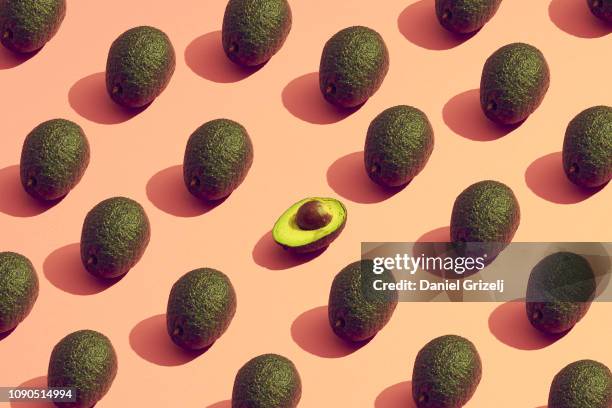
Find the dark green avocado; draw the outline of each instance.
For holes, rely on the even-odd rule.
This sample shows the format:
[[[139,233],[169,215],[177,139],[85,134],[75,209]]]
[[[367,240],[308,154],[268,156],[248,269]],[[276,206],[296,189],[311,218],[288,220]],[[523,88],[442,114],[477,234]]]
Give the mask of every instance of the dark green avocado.
[[[292,23],[292,15],[290,6],[287,0],[229,0],[225,12],[222,29],[222,43],[225,53],[231,61],[243,66],[259,66],[266,62],[281,49],[291,29]]]
[[[39,291],[39,283],[37,275],[33,265],[27,258],[19,254],[11,252],[0,252],[0,333],[8,332],[13,329],[26,318],[32,309],[37,299]]]
[[[275,354],[264,354],[250,360],[238,371],[234,383],[231,404],[232,408],[296,408],[301,398],[302,390],[301,378],[294,364],[288,358]]]
[[[441,25],[448,30],[457,34],[467,34],[475,32],[481,29],[488,21],[492,19],[501,4],[502,0],[436,0],[435,4],[437,17]]]
[[[37,199],[45,201],[53,201],[65,196],[78,184],[87,169],[90,159],[90,149],[88,141],[81,127],[76,123],[63,119],[55,119],[41,123],[29,133],[24,142],[21,155],[20,168],[20,175],[22,184],[26,192]]]
[[[537,109],[542,102],[549,87],[550,79],[549,67],[541,51],[530,45],[522,43],[514,43],[502,47],[493,53],[487,60],[483,69],[480,88],[480,99],[482,110],[489,119],[501,125],[514,125],[523,121]]]
[[[191,271],[180,278],[173,286],[169,296],[166,316],[168,333],[175,344],[190,350],[201,350],[210,346],[227,330],[235,314],[237,303],[235,291],[228,277],[220,271],[209,268],[202,268]]]
[[[144,253],[150,239],[150,225],[149,220],[142,206],[137,202],[131,199],[123,197],[113,197],[105,200],[96,205],[86,216],[83,226],[81,238],[81,258],[84,266],[92,275],[103,278],[115,278],[125,274],[138,262]]]
[[[281,215],[273,227],[272,232],[275,241],[284,248],[294,253],[306,253],[318,251],[330,245],[341,233],[346,223],[347,215],[346,207],[338,200],[332,198],[316,197],[310,197],[299,201],[294,204]]]
[[[596,284],[595,275],[588,261],[582,256],[568,252],[557,252],[542,259],[532,270],[528,281],[526,309],[528,319],[535,328],[547,334],[557,334],[567,332],[586,315],[595,294]]]
[[[582,360],[571,363],[560,371],[554,378],[551,385],[548,402],[548,408],[608,408],[612,407],[612,373],[606,365],[592,360]]]
[[[66,14],[66,0],[0,0],[0,40],[5,47],[13,52],[25,54],[34,52],[40,49],[57,33]]]
[[[459,408],[465,405],[473,396],[482,377],[482,366],[480,357],[473,343],[462,337],[454,335],[445,335],[431,341],[422,348],[417,355],[414,366],[412,378],[412,392],[417,408]]]
[[[377,290],[373,287],[376,280],[382,283],[396,283],[395,279],[392,273],[386,270],[381,274],[375,274],[373,260],[365,259],[350,264],[341,270],[334,279],[330,291],[328,307],[328,317],[331,328],[336,335],[349,342],[362,342],[373,337],[389,322],[398,303],[398,294],[396,290]]]
[[[111,342],[104,334],[91,330],[80,330],[66,336],[53,348],[49,362],[47,382],[49,387],[59,387],[74,388],[76,392],[76,402],[54,403],[61,408],[90,408],[100,401],[109,390],[116,376],[118,367],[117,355]]]
[[[196,197],[206,201],[213,201],[222,199],[230,195],[245,179],[253,162],[254,152],[252,142],[245,128],[237,122],[227,119],[217,119],[208,122],[199,127],[189,138],[184,155],[183,172],[185,184],[190,193]]]
[[[167,35],[155,27],[141,26],[130,29],[119,36],[112,44],[109,51],[106,68],[106,88],[113,101],[126,108],[141,108],[149,104],[162,93],[169,83],[175,69],[176,61],[175,50]]]
[[[578,186],[589,188],[596,188],[604,185],[612,179],[612,106],[596,106],[587,109],[578,114],[569,124],[566,130],[563,147],[563,166],[568,179]]]
[[[365,168],[368,175],[374,182],[384,187],[398,187],[407,184],[419,173],[423,170],[433,150],[434,144],[434,134],[433,129],[425,113],[414,107],[400,105],[385,110],[372,121],[368,129],[364,151]]]
[[[320,89],[325,99],[332,104],[342,108],[354,108],[366,102],[381,86],[389,68],[389,54],[386,44],[379,33],[369,28],[361,26],[353,26],[342,30],[337,33],[325,44],[320,62],[319,77]]]
[[[594,15],[609,24],[612,24],[612,0],[587,0],[587,5],[588,3],[589,8]]]

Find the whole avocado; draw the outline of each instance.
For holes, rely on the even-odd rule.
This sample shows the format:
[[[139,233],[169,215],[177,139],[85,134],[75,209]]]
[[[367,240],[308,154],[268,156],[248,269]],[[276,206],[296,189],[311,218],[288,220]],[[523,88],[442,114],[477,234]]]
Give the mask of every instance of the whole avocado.
[[[230,0],[226,8],[222,28],[222,43],[225,53],[231,61],[243,66],[259,66],[266,62],[281,49],[291,29],[292,23],[292,15],[290,6],[287,0]]]
[[[528,281],[526,309],[528,319],[535,328],[547,334],[557,334],[567,332],[584,317],[588,310],[595,294],[596,286],[595,275],[588,261],[582,256],[568,252],[557,252],[542,259],[532,270]]]
[[[239,370],[234,381],[231,404],[232,408],[296,408],[301,398],[302,390],[301,378],[294,364],[288,358],[275,354],[264,354],[250,360]]]
[[[364,151],[365,168],[368,175],[374,182],[384,187],[397,187],[409,183],[425,166],[433,150],[434,144],[434,134],[433,129],[426,115],[419,109],[404,105],[400,105],[385,110],[372,121],[368,129]]]
[[[553,379],[550,389],[548,403],[548,408],[610,408],[612,405],[612,374],[608,367],[601,363],[591,360],[582,360],[571,363],[561,370]]]
[[[549,87],[550,79],[549,67],[541,51],[530,45],[522,43],[514,43],[502,47],[493,53],[487,60],[483,69],[480,87],[480,99],[482,110],[489,119],[501,125],[513,125],[522,122],[540,106]]]
[[[175,69],[176,61],[175,50],[167,35],[155,27],[141,26],[130,29],[119,36],[112,44],[109,51],[106,68],[106,88],[113,101],[126,108],[140,108],[149,104],[162,93],[169,83]]]
[[[442,26],[446,29],[454,33],[461,34],[467,34],[475,32],[482,28],[488,21],[492,19],[501,4],[502,0],[435,0],[437,18]]]
[[[244,127],[237,122],[227,119],[217,119],[206,123],[199,127],[189,138],[184,155],[183,172],[185,185],[191,194],[206,201],[213,201],[222,199],[228,196],[244,181],[253,162],[253,146],[249,135]]]
[[[11,252],[0,252],[0,333],[4,333],[12,330],[28,316],[32,309],[37,299],[39,291],[39,283],[37,275],[33,265],[27,258],[19,254]]]
[[[48,368],[48,387],[57,387],[74,388],[76,392],[76,402],[55,402],[55,405],[61,408],[90,408],[100,401],[109,390],[116,376],[118,367],[117,355],[112,344],[108,338],[101,333],[91,330],[81,330],[65,336],[52,350]]]
[[[587,109],[578,114],[569,124],[566,130],[562,153],[564,170],[569,180],[579,186],[589,188],[596,188],[604,185],[612,179],[612,106],[596,106]]]
[[[336,335],[349,342],[360,342],[371,338],[379,332],[388,322],[391,318],[398,302],[398,295],[396,290],[374,290],[374,281],[379,280],[385,283],[396,283],[395,279],[392,273],[385,269],[381,274],[374,274],[374,262],[368,258],[350,264],[341,270],[334,279],[330,291],[328,307],[328,317],[331,328]]]
[[[353,26],[342,30],[337,33],[325,44],[320,61],[319,78],[320,89],[325,99],[332,104],[342,108],[354,108],[364,103],[380,88],[389,68],[389,54],[386,44],[379,33],[369,28],[361,26]]]
[[[25,54],[34,52],[40,49],[57,33],[66,14],[66,0],[0,0],[0,40],[5,47],[13,52]]]
[[[595,16],[608,23],[608,24],[612,24],[612,0],[587,0],[587,3],[591,11]]]
[[[32,130],[25,139],[22,150],[20,164],[20,172],[21,182],[26,192],[38,200],[53,201],[65,196],[78,184],[85,172],[90,160],[90,149],[88,141],[81,127],[76,123],[63,119],[54,119],[42,123]]]
[[[123,197],[114,197],[105,200],[96,205],[86,216],[82,229],[80,249],[82,262],[88,272],[95,276],[108,279],[118,277],[128,272],[140,259],[144,253],[150,239],[150,222],[142,206],[137,202],[131,199]]]
[[[235,291],[228,277],[220,271],[209,268],[202,268],[191,271],[180,278],[173,286],[170,293],[167,308],[167,331],[174,343],[186,349],[197,350],[204,349],[210,346],[227,330],[235,313],[237,304]]]
[[[462,337],[454,335],[445,335],[431,341],[422,348],[417,355],[414,366],[412,378],[412,392],[417,408],[459,408],[465,405],[471,398],[475,392],[482,376],[482,365],[480,357],[473,343]]]

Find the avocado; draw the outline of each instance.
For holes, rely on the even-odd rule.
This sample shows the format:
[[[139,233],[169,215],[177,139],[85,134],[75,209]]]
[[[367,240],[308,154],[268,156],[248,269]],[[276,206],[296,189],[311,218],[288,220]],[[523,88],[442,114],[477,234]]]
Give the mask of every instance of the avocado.
[[[400,105],[385,110],[372,121],[367,132],[364,153],[364,162],[366,171],[371,180],[384,187],[397,187],[408,184],[415,176],[423,170],[433,150],[434,144],[434,134],[433,129],[425,113],[414,107]]]
[[[312,197],[301,200],[294,204],[280,216],[273,227],[272,232],[275,241],[284,248],[294,253],[306,253],[318,251],[330,245],[341,233],[345,225],[347,217],[347,210],[343,203],[333,198]]]
[[[234,383],[231,404],[232,408],[296,408],[300,400],[302,391],[301,378],[294,364],[288,358],[275,354],[264,354],[250,360],[238,371]]]
[[[238,123],[228,119],[217,119],[208,122],[199,127],[189,138],[184,155],[183,172],[185,184],[190,193],[196,197],[206,201],[213,201],[220,200],[230,195],[245,179],[252,164],[254,151],[250,137],[245,128]]]
[[[374,281],[380,281],[384,283],[396,283],[394,276],[390,271],[386,270],[381,274],[374,273],[374,265],[372,260],[364,259],[352,263],[341,270],[334,279],[330,291],[328,307],[328,319],[333,332],[339,337],[350,342],[362,342],[373,337],[389,322],[398,303],[398,295],[396,290],[374,290]]]
[[[141,108],[149,104],[162,93],[169,83],[175,69],[176,61],[175,50],[167,35],[155,27],[139,26],[128,30],[119,36],[112,44],[109,51],[106,68],[106,86],[111,99],[118,104],[127,108]]]
[[[36,199],[47,201],[53,201],[63,197],[78,184],[84,174],[90,159],[90,149],[88,141],[81,127],[77,124],[71,121],[63,119],[54,119],[42,123],[33,129],[26,138],[23,145],[20,164],[20,175],[22,184],[26,192]]]
[[[587,0],[587,3],[593,15],[610,24],[612,24],[612,0]]]
[[[201,350],[210,346],[227,330],[234,316],[237,304],[235,291],[228,277],[220,271],[210,268],[201,268],[189,272],[180,278],[173,286],[169,296],[166,316],[168,333],[175,344],[190,350]]]
[[[57,33],[66,14],[66,0],[0,0],[0,42],[8,49],[14,52],[24,54],[32,53],[40,49]]]
[[[104,334],[91,330],[81,330],[72,333],[63,338],[53,349],[50,358],[48,369],[48,388],[57,387],[74,388],[76,392],[76,402],[56,402],[55,405],[61,408],[91,408],[108,392],[117,373],[118,366],[117,355],[111,342]]]
[[[561,370],[554,378],[551,385],[548,402],[548,408],[608,408],[612,406],[612,374],[608,367],[601,363],[591,360],[582,360],[571,363]]]
[[[502,0],[436,0],[435,3],[437,17],[440,23],[443,27],[451,32],[458,34],[468,34],[473,33],[481,29],[488,21],[492,19],[501,4]]]
[[[520,209],[519,204],[512,190],[503,183],[491,180],[485,180],[473,184],[460,193],[456,199],[453,206],[450,225],[451,241],[455,250],[460,254],[470,256],[486,256],[486,262],[492,262],[499,253],[511,242],[520,222]]]
[[[582,256],[568,252],[557,252],[546,257],[536,264],[532,270],[528,281],[526,309],[528,319],[535,328],[547,334],[560,334],[568,331],[585,316],[595,295],[596,286],[595,275],[588,261]]]
[[[96,205],[86,216],[82,229],[80,249],[82,262],[88,272],[95,276],[109,279],[118,277],[125,274],[140,260],[150,240],[150,225],[149,220],[142,206],[134,200],[123,197],[114,197],[105,200]]]
[[[229,59],[239,65],[249,67],[262,65],[272,58],[282,47],[291,29],[292,23],[292,14],[290,6],[287,0],[229,0],[225,10],[222,28],[222,44],[225,52]]]
[[[582,111],[571,121],[566,129],[562,153],[564,170],[569,180],[579,186],[589,188],[596,188],[604,185],[612,179],[612,106],[595,106]]]
[[[483,69],[480,87],[480,100],[483,111],[489,119],[501,125],[515,125],[523,121],[538,108],[542,102],[549,87],[550,79],[549,67],[541,51],[530,45],[522,43],[514,43],[502,47],[493,53],[487,60]]]
[[[0,252],[0,333],[4,333],[10,331],[26,318],[32,309],[39,293],[39,283],[37,275],[33,265],[27,258],[19,254],[11,252]]]
[[[386,45],[380,34],[369,28],[361,26],[353,26],[342,30],[337,33],[325,44],[320,61],[319,78],[320,89],[325,99],[332,104],[341,108],[353,108],[363,104],[380,88],[389,68],[389,53]]]
[[[415,362],[412,377],[412,392],[417,408],[459,408],[465,405],[471,398],[475,392],[482,376],[482,366],[480,357],[473,343],[464,337],[453,335],[445,335],[432,340],[418,352]]]

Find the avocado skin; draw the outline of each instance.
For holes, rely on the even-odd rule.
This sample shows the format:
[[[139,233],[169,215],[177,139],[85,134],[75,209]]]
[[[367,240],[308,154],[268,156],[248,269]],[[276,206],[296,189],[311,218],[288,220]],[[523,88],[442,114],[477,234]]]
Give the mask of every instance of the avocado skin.
[[[520,209],[519,204],[512,190],[501,182],[490,180],[485,180],[473,184],[464,190],[455,201],[452,211],[450,226],[451,240],[458,253],[465,255],[482,256],[487,253],[489,263],[511,242],[520,222]],[[470,245],[465,243],[474,243],[477,245]]]
[[[588,310],[596,289],[595,275],[588,261],[582,256],[568,252],[559,252],[550,255],[541,260],[533,269],[530,275],[528,283],[526,309],[528,319],[535,328],[547,334],[557,334],[567,332],[584,317]]]
[[[365,169],[371,180],[384,187],[397,187],[408,184],[425,166],[433,150],[434,144],[434,134],[433,129],[426,115],[417,108],[402,105],[390,108],[382,112],[371,122],[367,133],[364,152]]]
[[[66,14],[66,0],[0,0],[0,40],[7,49],[17,53],[26,54],[34,52],[40,49],[57,33]]]
[[[29,315],[37,299],[39,291],[39,283],[37,275],[33,265],[27,258],[19,254],[11,252],[0,252],[0,333],[8,332],[13,329]]]
[[[217,119],[208,122],[199,127],[190,137],[185,150],[183,170],[185,184],[190,193],[196,197],[208,201],[220,200],[228,196],[244,181],[253,162],[253,146],[250,138],[245,128],[237,122],[227,119]]]
[[[222,44],[225,52],[229,59],[237,64],[249,67],[262,65],[269,60],[281,49],[291,29],[292,23],[292,12],[287,0],[230,0],[226,8],[222,28]]]
[[[23,145],[20,163],[20,172],[21,182],[25,191],[36,199],[46,201],[53,201],[65,196],[78,184],[85,172],[90,160],[90,147],[87,139],[81,127],[75,123],[64,119],[54,119],[42,123],[32,130],[26,138]]]
[[[454,335],[445,335],[431,341],[422,348],[417,355],[414,366],[412,378],[412,388],[413,398],[418,408],[459,408],[465,405],[471,398],[475,392],[482,376],[482,366],[480,357],[473,343],[462,337]]]
[[[373,289],[373,280],[381,280],[386,283],[396,283],[395,279],[392,273],[386,270],[379,275],[373,273],[373,260],[365,259],[350,264],[341,270],[334,279],[330,291],[328,307],[328,319],[333,332],[339,337],[350,342],[359,342],[367,340],[376,335],[388,322],[391,318],[398,302],[398,295],[396,291],[377,291]]]
[[[102,278],[115,278],[128,272],[140,259],[144,253],[150,239],[150,222],[142,206],[134,200],[123,197],[114,197],[105,200],[96,205],[87,215],[84,222],[81,237],[81,258],[84,266],[92,275]]]
[[[173,286],[170,293],[167,308],[167,331],[174,343],[181,347],[191,350],[200,350],[210,346],[227,330],[235,314],[237,303],[235,291],[228,277],[220,271],[210,268],[202,268],[191,271],[179,279]]]
[[[612,0],[587,0],[587,3],[591,11],[595,16],[608,23],[608,24],[612,24]]]
[[[114,102],[126,108],[141,108],[149,104],[162,93],[169,83],[175,69],[176,61],[175,51],[167,35],[155,27],[141,26],[130,29],[119,36],[112,44],[109,51],[106,68],[106,86],[109,95]]]
[[[502,0],[436,0],[435,4],[437,17],[441,25],[449,31],[458,34],[467,34],[475,32],[482,28],[486,23],[492,19],[501,4]],[[450,13],[450,18],[445,17]]]
[[[554,378],[551,385],[548,402],[548,408],[609,408],[612,404],[612,374],[607,366],[596,361],[590,360],[582,360],[571,363],[561,370]]]
[[[319,77],[320,89],[325,99],[332,104],[342,108],[354,108],[364,103],[380,88],[389,68],[389,53],[386,45],[380,34],[369,28],[361,26],[353,26],[342,30],[337,33],[325,44],[320,62]]]
[[[55,402],[55,405],[61,408],[89,408],[94,406],[109,390],[116,375],[118,367],[117,355],[110,340],[101,333],[91,330],[80,330],[66,336],[54,347],[50,358],[48,370],[48,387],[67,387],[76,389],[76,402]]]
[[[296,408],[301,398],[302,388],[300,376],[295,366],[288,358],[275,354],[264,354],[250,360],[239,370],[236,376],[233,388],[231,408]]]
[[[480,98],[482,110],[489,119],[501,125],[514,125],[523,121],[538,108],[544,98],[550,83],[550,74],[549,67],[542,53],[536,48],[530,45],[522,43],[514,43],[502,47],[492,54],[485,63],[482,74],[480,88]]]
[[[596,106],[587,109],[578,114],[569,124],[566,130],[562,152],[564,170],[569,180],[579,186],[589,188],[597,188],[609,182],[612,177],[612,107],[606,106]]]

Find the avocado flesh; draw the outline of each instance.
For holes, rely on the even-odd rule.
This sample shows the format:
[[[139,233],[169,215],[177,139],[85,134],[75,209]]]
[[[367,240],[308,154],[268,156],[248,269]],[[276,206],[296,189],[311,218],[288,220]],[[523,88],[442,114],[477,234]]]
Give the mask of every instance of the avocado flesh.
[[[338,200],[331,198],[314,197],[304,199],[294,204],[282,214],[275,224],[272,231],[274,240],[285,248],[298,252],[312,252],[327,246],[333,241],[341,231],[346,223],[347,213],[345,206]],[[305,203],[314,200],[318,200],[325,208],[328,213],[332,215],[331,221],[322,228],[311,230],[305,230],[300,228],[296,221],[296,216],[300,207]]]
[[[39,281],[35,270],[31,262],[25,257],[19,254],[11,252],[0,252],[0,333],[8,332],[13,329],[21,322],[25,319],[32,309],[38,296],[39,290]]]
[[[607,366],[596,361],[590,360],[582,360],[571,363],[561,370],[553,379],[550,389],[548,403],[548,408],[608,408],[612,406],[612,374]]]
[[[587,0],[588,5],[592,13],[603,21],[607,23],[612,25],[612,0]]]
[[[467,34],[475,32],[482,28],[496,13],[502,1],[503,0],[436,0],[436,14],[441,25],[446,29],[457,34]]]

